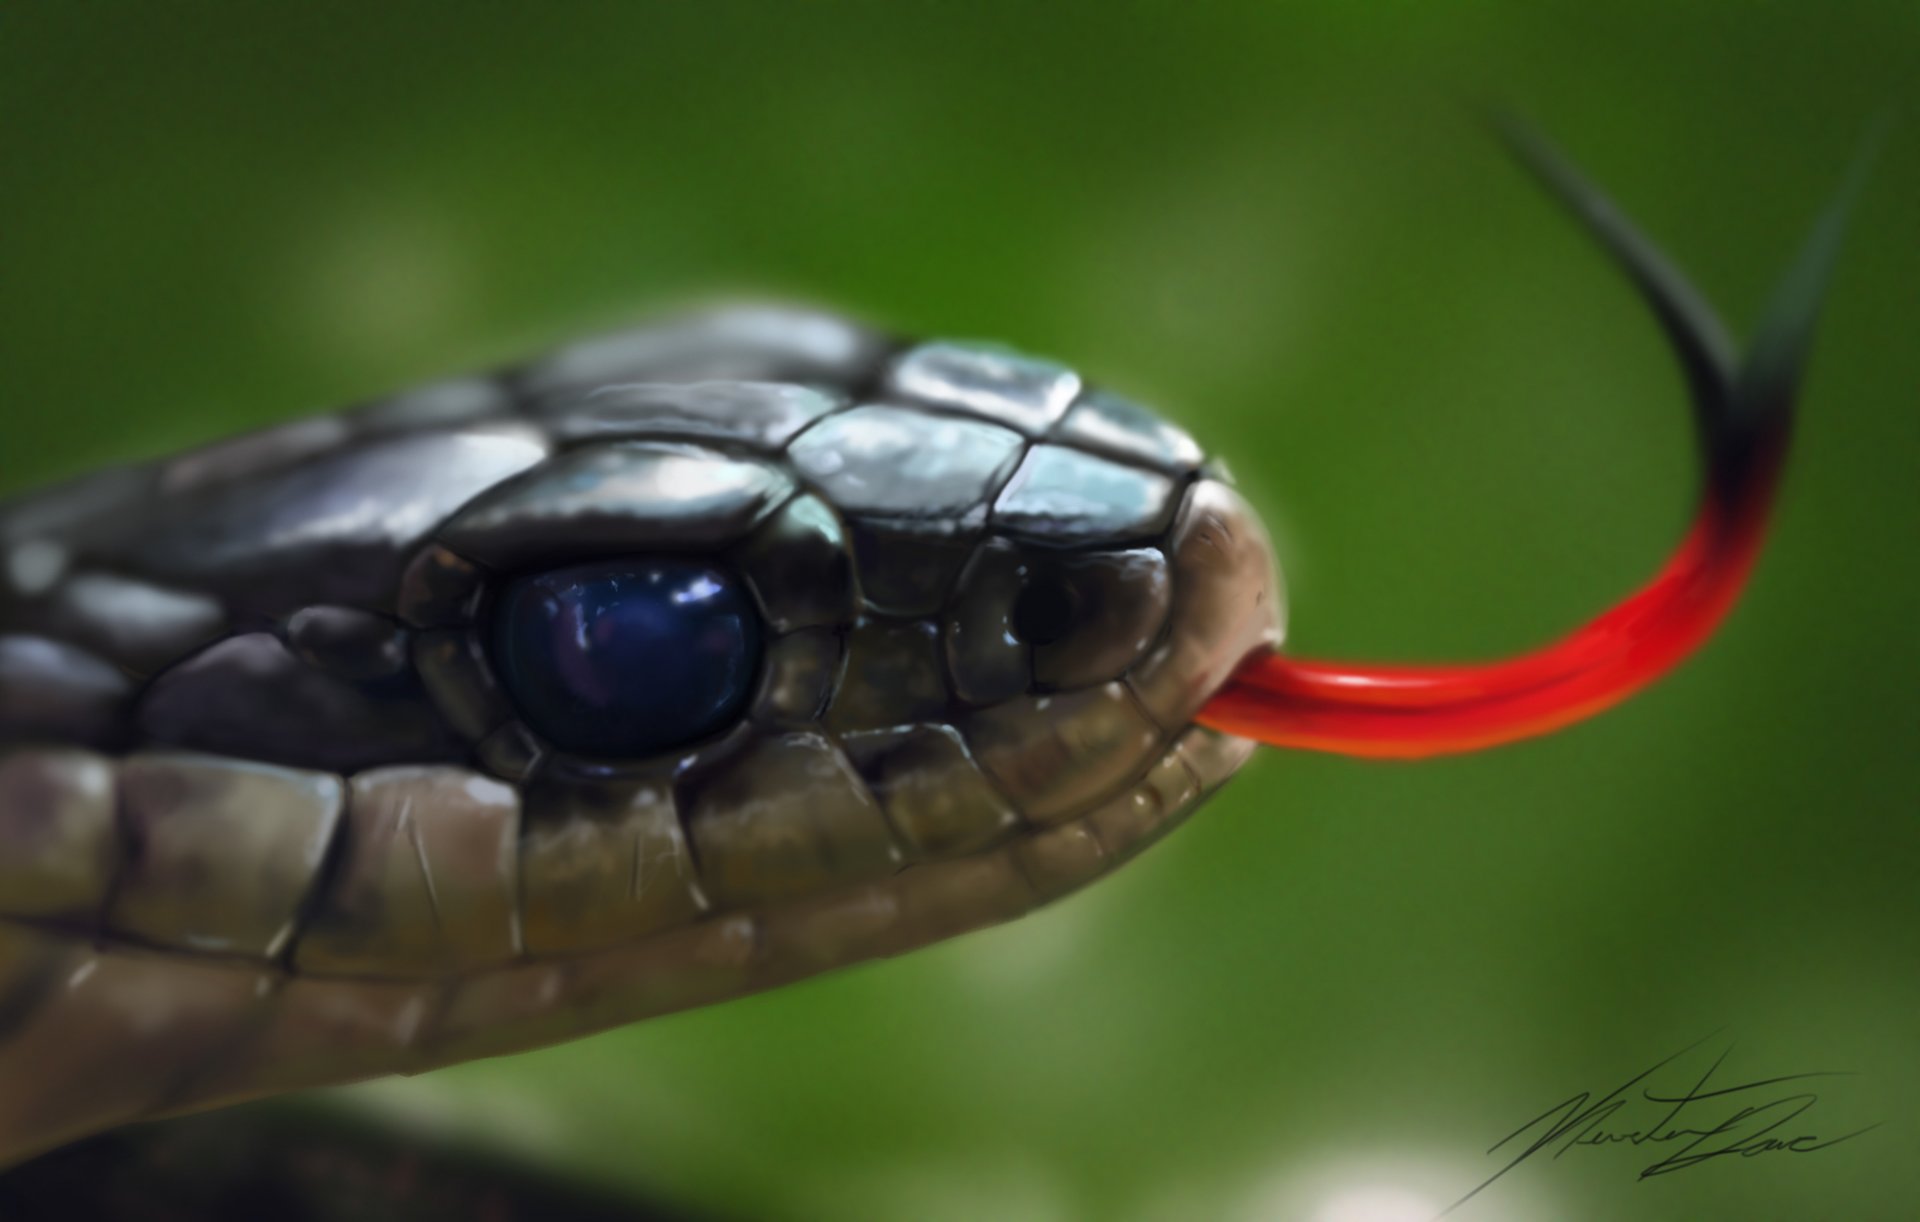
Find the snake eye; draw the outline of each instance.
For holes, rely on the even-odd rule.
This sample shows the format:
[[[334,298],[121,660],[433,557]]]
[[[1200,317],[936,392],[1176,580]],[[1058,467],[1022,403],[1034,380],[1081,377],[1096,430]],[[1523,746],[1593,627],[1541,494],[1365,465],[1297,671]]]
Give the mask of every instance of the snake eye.
[[[711,735],[739,717],[751,694],[762,651],[760,625],[752,597],[740,581],[722,569],[691,559],[665,557],[586,564],[520,577],[505,587],[494,609],[492,653],[500,679],[531,728],[564,750],[599,757],[638,758]]]

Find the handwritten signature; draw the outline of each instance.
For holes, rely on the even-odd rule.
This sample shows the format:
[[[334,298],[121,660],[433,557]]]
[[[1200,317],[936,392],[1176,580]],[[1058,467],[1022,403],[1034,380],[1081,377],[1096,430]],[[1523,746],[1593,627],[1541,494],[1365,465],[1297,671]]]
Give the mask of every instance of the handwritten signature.
[[[1773,1076],[1733,1085],[1710,1085],[1732,1048],[1721,1051],[1690,1086],[1679,1091],[1657,1090],[1650,1080],[1714,1038],[1710,1036],[1668,1056],[1600,1096],[1584,1090],[1538,1114],[1489,1148],[1489,1155],[1510,1147],[1517,1150],[1508,1162],[1442,1213],[1451,1213],[1535,1154],[1554,1146],[1554,1159],[1580,1147],[1681,1145],[1638,1172],[1641,1180],[1680,1171],[1728,1156],[1751,1157],[1767,1154],[1806,1154],[1833,1147],[1879,1127],[1878,1122],[1831,1138],[1809,1131],[1812,1122],[1798,1123],[1821,1099],[1808,1085],[1819,1080],[1855,1076],[1848,1072],[1823,1071]]]

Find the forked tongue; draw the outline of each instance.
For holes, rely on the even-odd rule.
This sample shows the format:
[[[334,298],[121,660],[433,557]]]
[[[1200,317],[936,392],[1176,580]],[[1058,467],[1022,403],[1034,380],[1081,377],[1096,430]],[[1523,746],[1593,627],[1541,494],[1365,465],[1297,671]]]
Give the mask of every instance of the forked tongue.
[[[1495,122],[1511,151],[1604,247],[1651,307],[1686,376],[1704,471],[1703,494],[1689,531],[1662,569],[1640,589],[1567,636],[1527,654],[1483,664],[1385,665],[1305,660],[1274,652],[1251,659],[1203,708],[1195,720],[1213,728],[1278,746],[1382,758],[1413,758],[1476,750],[1550,732],[1613,706],[1674,667],[1708,638],[1736,601],[1760,550],[1790,437],[1795,398],[1824,292],[1840,248],[1845,221],[1871,161],[1871,146],[1860,155],[1773,295],[1743,363],[1718,316],[1657,248],[1542,137],[1509,118]]]

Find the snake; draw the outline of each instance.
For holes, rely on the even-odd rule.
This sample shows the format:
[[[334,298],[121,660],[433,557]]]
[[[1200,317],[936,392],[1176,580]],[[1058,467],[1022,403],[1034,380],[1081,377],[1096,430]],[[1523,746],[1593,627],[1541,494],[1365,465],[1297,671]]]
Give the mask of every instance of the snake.
[[[1258,514],[1190,433],[1062,363],[992,343],[907,340],[829,310],[753,303],[698,311],[139,465],[107,469],[0,504],[0,1165],[111,1127],[298,1090],[501,1055],[760,991],[1016,918],[1105,876],[1181,823],[1266,744],[1379,758],[1473,750],[1556,729],[1623,699],[1695,649],[1729,610],[1756,558],[1786,450],[1796,386],[1842,226],[1846,195],[1821,217],[1743,361],[1700,296],[1602,194],[1541,140],[1512,126],[1511,145],[1609,253],[1650,305],[1686,376],[1706,478],[1694,529],[1649,584],[1562,640],[1500,663],[1417,666],[1310,661],[1284,652],[1280,570]]]

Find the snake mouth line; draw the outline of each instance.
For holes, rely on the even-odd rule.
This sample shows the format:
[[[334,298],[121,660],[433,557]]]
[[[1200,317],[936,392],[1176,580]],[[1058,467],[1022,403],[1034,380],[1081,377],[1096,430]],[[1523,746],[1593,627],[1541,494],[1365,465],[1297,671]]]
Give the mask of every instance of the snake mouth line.
[[[1509,118],[1495,121],[1508,148],[1605,250],[1650,306],[1686,378],[1704,478],[1700,506],[1682,543],[1653,578],[1622,601],[1556,642],[1514,658],[1480,665],[1388,665],[1308,660],[1267,652],[1250,659],[1201,711],[1197,720],[1213,728],[1278,746],[1376,758],[1414,758],[1477,750],[1543,734],[1600,713],[1664,675],[1705,642],[1735,604],[1761,550],[1788,448],[1797,392],[1824,293],[1841,246],[1847,215],[1865,177],[1872,148],[1860,156],[1781,281],[1743,361],[1719,318],[1681,273],[1605,196],[1538,135]]]

